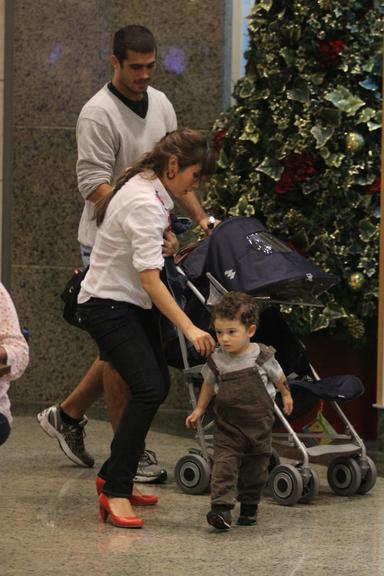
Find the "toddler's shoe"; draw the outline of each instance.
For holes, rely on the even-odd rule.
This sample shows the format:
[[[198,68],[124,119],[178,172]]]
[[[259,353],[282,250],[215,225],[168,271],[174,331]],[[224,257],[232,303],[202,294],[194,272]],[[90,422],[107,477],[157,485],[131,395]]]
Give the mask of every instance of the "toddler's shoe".
[[[237,521],[237,524],[241,526],[249,526],[253,525],[257,523],[257,516],[253,516],[253,517],[245,515],[240,515]]]
[[[258,506],[256,505],[245,504],[241,503],[240,509],[240,513],[239,517],[237,521],[237,525],[244,526],[249,526],[253,525],[257,523],[257,512]]]
[[[232,523],[232,519],[230,510],[210,510],[207,514],[206,518],[208,523],[215,528],[219,530],[226,530],[230,528]]]

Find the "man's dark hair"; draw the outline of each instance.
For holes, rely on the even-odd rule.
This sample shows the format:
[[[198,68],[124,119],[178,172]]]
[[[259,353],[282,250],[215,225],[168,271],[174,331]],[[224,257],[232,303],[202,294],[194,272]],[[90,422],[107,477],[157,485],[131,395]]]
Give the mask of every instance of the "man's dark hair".
[[[155,39],[151,31],[145,27],[140,25],[128,25],[117,31],[114,36],[113,47],[113,53],[120,63],[121,64],[127,57],[127,50],[129,50],[140,53],[145,54],[152,52],[156,52],[157,49]]]

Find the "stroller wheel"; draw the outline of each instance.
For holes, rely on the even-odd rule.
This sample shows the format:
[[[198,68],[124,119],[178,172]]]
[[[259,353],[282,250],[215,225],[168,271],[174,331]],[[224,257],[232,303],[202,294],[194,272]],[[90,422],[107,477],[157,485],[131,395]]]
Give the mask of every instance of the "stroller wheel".
[[[306,504],[310,502],[315,499],[318,494],[320,485],[319,475],[315,469],[309,469],[310,475],[307,483],[304,483],[302,496],[299,500],[300,503]]]
[[[273,497],[279,505],[290,506],[296,504],[302,495],[303,493],[303,480],[299,471],[293,465],[277,465],[272,471],[270,477],[269,484]]]
[[[363,466],[359,461],[362,472],[362,478],[361,483],[357,491],[360,494],[366,494],[372,489],[376,482],[377,476],[377,469],[375,464],[371,458],[367,456]]]
[[[361,485],[362,481],[362,473],[359,464],[354,458],[350,457],[340,456],[331,461],[328,467],[327,476],[329,485],[335,493],[341,496],[350,496],[356,493]]]
[[[179,487],[184,493],[193,494],[197,494],[205,492],[208,489],[210,481],[210,465],[202,455],[190,453],[180,459],[176,464],[174,473],[176,482]]]

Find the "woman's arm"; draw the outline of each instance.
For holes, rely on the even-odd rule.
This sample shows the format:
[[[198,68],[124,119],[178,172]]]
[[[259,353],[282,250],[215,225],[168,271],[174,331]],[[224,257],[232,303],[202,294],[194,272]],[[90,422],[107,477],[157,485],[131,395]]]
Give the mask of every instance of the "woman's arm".
[[[168,318],[174,325],[181,329],[186,338],[190,341],[199,353],[206,356],[212,352],[215,346],[215,342],[211,335],[194,325],[188,317],[178,305],[160,278],[160,271],[157,269],[141,271],[140,276],[141,282],[144,289],[148,294],[153,302],[162,314]]]

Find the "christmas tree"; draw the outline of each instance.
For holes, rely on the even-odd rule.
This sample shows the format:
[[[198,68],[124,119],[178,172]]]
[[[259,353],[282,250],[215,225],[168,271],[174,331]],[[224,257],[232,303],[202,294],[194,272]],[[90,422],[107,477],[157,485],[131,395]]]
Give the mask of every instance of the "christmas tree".
[[[218,155],[218,171],[209,184],[206,203],[208,209],[217,216],[247,215],[259,218],[270,231],[325,270],[337,275],[341,281],[322,297],[324,308],[285,308],[300,335],[322,330],[349,336],[353,341],[362,343],[375,319],[377,311],[378,283],[381,97],[382,11],[378,5],[365,0],[302,0],[258,0],[249,15],[250,42],[245,77],[236,83],[233,95],[234,103],[214,124],[214,137]]]

